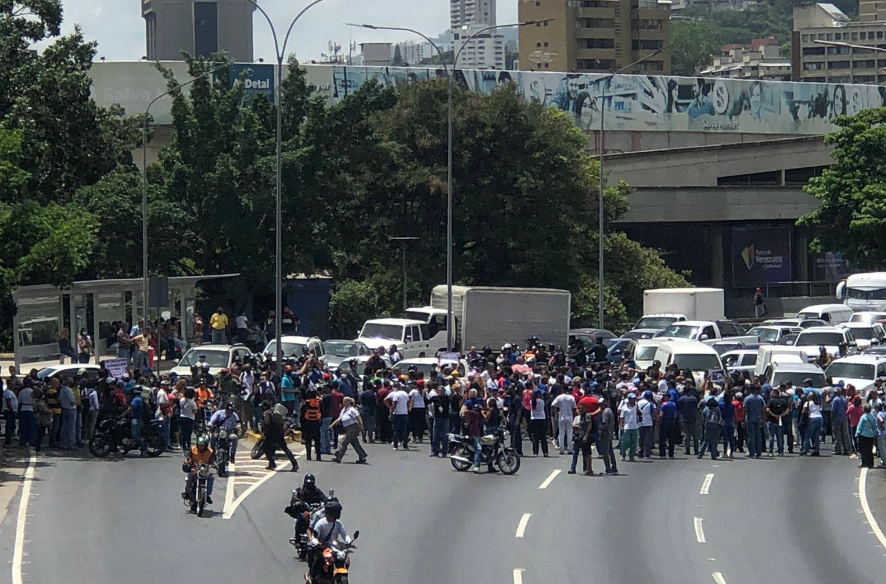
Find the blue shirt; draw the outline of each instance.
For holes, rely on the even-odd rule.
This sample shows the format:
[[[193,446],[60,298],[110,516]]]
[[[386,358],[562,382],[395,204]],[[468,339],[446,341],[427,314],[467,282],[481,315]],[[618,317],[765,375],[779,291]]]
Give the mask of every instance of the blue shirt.
[[[832,413],[834,422],[841,422],[849,420],[847,414],[848,401],[844,396],[837,396],[832,399],[831,404]]]
[[[376,414],[377,408],[376,395],[368,389],[365,389],[360,396],[360,401],[362,408],[362,412],[364,415],[369,414]]]
[[[210,424],[214,426],[222,428],[230,432],[234,430],[240,421],[238,415],[233,411],[229,416],[223,408],[213,413],[210,419]]]
[[[677,405],[680,411],[682,419],[686,422],[691,423],[696,423],[696,412],[699,403],[697,398],[693,395],[682,395],[677,401]]]
[[[856,432],[856,436],[864,436],[870,438],[875,438],[877,435],[877,423],[876,418],[871,412],[866,412],[861,416]]]
[[[281,401],[288,402],[295,401],[296,397],[295,392],[295,386],[289,374],[283,374],[281,382]]]
[[[759,394],[751,394],[745,398],[743,403],[747,422],[752,423],[762,423],[762,416],[765,405],[764,399]]]
[[[724,421],[732,421],[734,418],[734,411],[735,407],[732,401],[728,401],[728,402],[721,398],[718,403],[720,408],[722,417]],[[761,420],[762,418],[762,410],[761,412]]]
[[[140,396],[135,396],[132,400],[130,404],[131,408],[131,419],[141,420],[143,416],[144,406],[144,402]]]
[[[661,404],[660,410],[662,415],[662,419],[667,420],[675,419],[679,416],[679,411],[676,403],[672,401],[668,401]]]

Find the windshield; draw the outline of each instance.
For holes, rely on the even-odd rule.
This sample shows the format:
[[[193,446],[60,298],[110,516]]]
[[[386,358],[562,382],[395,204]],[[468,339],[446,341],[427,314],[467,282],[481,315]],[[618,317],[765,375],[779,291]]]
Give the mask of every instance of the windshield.
[[[886,299],[886,288],[880,288],[872,290],[864,290],[856,288],[847,288],[847,296],[849,299],[870,300],[882,300]]]
[[[429,313],[422,311],[412,309],[414,310],[407,310],[405,313],[405,318],[414,320],[418,320],[424,322],[428,322],[429,318]]]
[[[875,331],[873,327],[852,327],[851,329],[853,336],[857,339],[862,339],[871,340],[876,338]]]
[[[657,348],[656,346],[645,346],[637,349],[635,356],[635,360],[640,361],[653,361]]]
[[[663,316],[644,316],[638,321],[634,327],[636,329],[662,329],[666,328],[676,321],[677,317]]]
[[[287,357],[293,355],[300,357],[304,354],[305,344],[301,343],[289,342],[284,341],[282,344],[282,354]],[[265,350],[265,354],[276,355],[276,340],[269,343]]]
[[[826,384],[824,373],[817,373],[790,371],[775,371],[771,381],[771,386],[777,386],[783,383],[791,382],[793,386],[799,388],[804,386],[803,382],[807,379],[811,379],[814,388],[823,388]]]
[[[837,361],[831,364],[826,371],[826,375],[830,377],[839,378],[861,379],[872,380],[875,378],[875,367],[871,364],[842,362]]]
[[[806,332],[799,335],[795,344],[797,346],[837,346],[844,341],[842,333],[833,332]]]
[[[229,366],[229,351],[208,351],[196,349],[192,349],[181,359],[178,365],[187,367],[196,366],[201,355],[205,356],[205,362],[212,368],[224,368]]]
[[[778,339],[779,333],[779,329],[771,329],[759,327],[755,327],[749,330],[747,334],[753,336],[757,336],[761,341],[774,342]]]
[[[730,367],[737,366],[739,362],[742,358],[742,354],[733,354],[727,355],[721,357],[722,362],[724,367]],[[757,356],[756,354],[750,354],[745,357],[743,365],[748,366],[755,365]]]
[[[855,313],[851,317],[849,322],[856,322],[871,323],[881,319],[886,318],[886,314],[882,313]]]
[[[399,325],[374,323],[366,323],[363,328],[360,334],[361,337],[386,339],[398,341],[401,341],[403,337],[403,327]]]
[[[697,331],[697,327],[693,325],[688,325],[674,324],[665,328],[661,335],[663,337],[667,337],[684,338],[688,339],[693,338]]]
[[[694,371],[713,370],[718,370],[722,368],[720,361],[717,355],[703,354],[675,354],[673,358],[672,363],[677,365],[680,370],[689,369]]]
[[[325,352],[329,355],[340,357],[355,357],[360,355],[359,347],[358,343],[351,341],[328,341],[324,343]]]

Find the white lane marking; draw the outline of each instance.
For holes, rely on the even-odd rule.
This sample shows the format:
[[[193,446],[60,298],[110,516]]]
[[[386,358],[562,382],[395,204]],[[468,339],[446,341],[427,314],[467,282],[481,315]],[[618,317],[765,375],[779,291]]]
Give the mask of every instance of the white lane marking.
[[[227,469],[228,476],[227,481],[225,502],[223,509],[225,510],[230,509],[234,501],[235,495],[234,487],[235,483],[236,467],[234,463],[230,462]]]
[[[14,550],[12,565],[12,584],[22,584],[22,568],[24,552],[26,521],[27,523],[29,500],[31,496],[32,484],[34,479],[36,462],[37,461],[36,454],[32,452],[29,457],[28,466],[24,475],[24,484],[18,512]]]
[[[515,568],[513,571],[513,578],[514,584],[522,584],[522,572],[525,570],[521,568]]]
[[[223,519],[230,519],[234,512],[245,499],[256,490],[256,489],[289,465],[289,461],[284,461],[277,467],[277,471],[268,471],[268,473],[256,482],[249,486],[240,496],[233,500],[229,507],[227,500],[226,501],[223,513]],[[298,458],[304,454],[304,451],[292,453]],[[228,481],[233,483],[233,480]]]
[[[866,481],[868,472],[868,468],[863,468],[860,474],[858,492],[863,511],[865,515],[869,525],[873,531],[875,536],[883,547],[886,547],[886,537],[880,528],[875,518],[871,512],[866,495]]]
[[[529,520],[532,514],[528,513],[524,513],[518,525],[515,537],[518,538],[523,538],[525,533],[526,528]]]
[[[713,572],[712,576],[716,584],[726,584],[725,580],[720,572]]]
[[[714,473],[710,473],[706,475],[706,476],[703,482],[702,486],[700,490],[700,495],[708,495],[710,489],[711,483],[714,477]]]
[[[694,527],[696,535],[697,541],[702,544],[706,543],[702,525],[703,519],[696,517],[694,519]]]
[[[560,469],[555,469],[557,470],[552,471],[548,478],[537,488],[540,490],[546,489],[557,476],[562,472]]]

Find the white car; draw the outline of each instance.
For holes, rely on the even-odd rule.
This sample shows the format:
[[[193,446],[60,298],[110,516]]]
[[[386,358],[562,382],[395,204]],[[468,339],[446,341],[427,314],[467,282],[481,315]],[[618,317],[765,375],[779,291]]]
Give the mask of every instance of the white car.
[[[826,376],[833,378],[834,383],[842,381],[847,385],[852,384],[858,392],[865,392],[872,387],[877,378],[886,378],[886,355],[856,355],[833,361],[826,370]]]
[[[886,312],[872,311],[866,311],[864,312],[855,312],[850,319],[850,323],[860,322],[865,323],[872,323],[881,320],[886,320]]]
[[[819,356],[819,348],[823,346],[830,355],[835,356],[839,355],[839,344],[846,343],[850,355],[857,352],[857,344],[851,330],[842,326],[830,326],[826,327],[813,327],[805,330],[799,334],[793,346],[802,348],[811,360]]]
[[[205,362],[209,367],[209,374],[216,378],[223,369],[229,369],[233,363],[241,363],[252,357],[252,352],[244,345],[205,344],[192,347],[170,371],[180,377],[191,378],[191,366],[197,366],[201,357],[205,357]]]
[[[724,352],[720,357],[723,365],[728,372],[743,371],[753,374],[758,354],[758,350],[752,350],[743,349]]]
[[[411,319],[384,318],[366,321],[356,341],[361,342],[373,350],[383,347],[387,349],[394,344],[405,358],[424,357],[435,355],[439,349],[446,346],[446,331],[441,331],[436,337],[430,338],[428,326],[425,322]]]
[[[337,339],[329,339],[323,343],[323,347],[325,354],[322,360],[328,369],[332,371],[353,360],[357,361],[359,365],[364,365],[371,355],[371,350],[363,343],[358,341]],[[358,371],[363,371],[361,366]]]
[[[760,343],[769,343],[774,344],[779,342],[787,335],[800,332],[804,329],[798,327],[771,325],[764,325],[751,328],[747,333],[747,335],[755,336],[759,338]]]
[[[794,388],[802,388],[806,379],[811,379],[814,389],[821,389],[827,385],[824,371],[816,365],[811,363],[796,363],[792,362],[784,363],[774,360],[771,365],[767,370],[765,377],[773,387],[777,387],[783,383],[791,382]]]
[[[391,367],[398,368],[404,373],[411,367],[415,367],[418,371],[422,372],[426,380],[433,378],[436,374],[438,362],[438,359],[434,357],[422,357],[418,358],[403,359]],[[444,365],[456,366],[461,379],[465,381],[467,373],[470,369],[467,361],[463,359],[457,362],[448,359],[439,361],[440,365]]]
[[[42,381],[45,382],[52,378],[61,379],[65,377],[78,378],[80,370],[85,370],[86,374],[89,379],[98,379],[98,375],[100,370],[100,366],[96,364],[68,364],[66,365],[59,365],[51,366],[41,369],[37,373],[37,378]]]
[[[637,369],[644,370],[652,366],[658,346],[665,342],[664,340],[654,339],[642,339],[637,341],[637,346],[634,353],[634,359]]]
[[[292,357],[299,359],[307,352],[313,353],[318,358],[322,359],[325,354],[324,343],[317,337],[310,337],[290,335],[282,335],[281,340],[282,353],[284,360]],[[276,339],[273,339],[267,344],[262,352],[265,356],[276,360]]]
[[[875,345],[879,345],[886,337],[886,333],[882,324],[876,322],[872,323],[864,322],[849,322],[840,325],[851,330],[856,342],[859,351],[864,351]]]

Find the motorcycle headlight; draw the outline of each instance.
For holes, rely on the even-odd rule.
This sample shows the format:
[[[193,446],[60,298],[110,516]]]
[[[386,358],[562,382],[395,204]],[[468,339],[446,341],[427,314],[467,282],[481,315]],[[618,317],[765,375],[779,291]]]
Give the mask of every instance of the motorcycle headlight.
[[[225,439],[227,438],[227,434],[228,435],[226,430],[222,429],[219,433],[219,438],[224,440]]]

